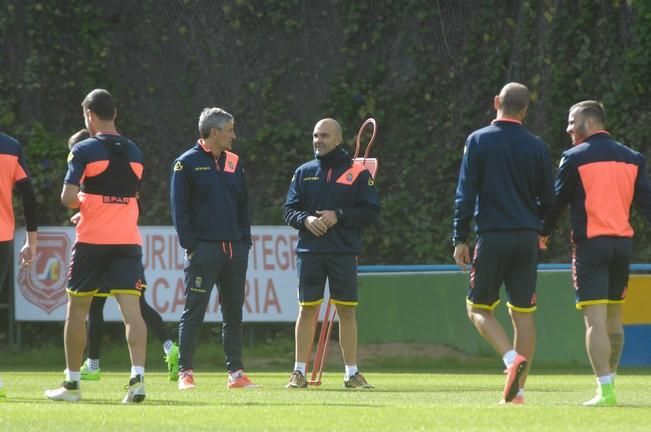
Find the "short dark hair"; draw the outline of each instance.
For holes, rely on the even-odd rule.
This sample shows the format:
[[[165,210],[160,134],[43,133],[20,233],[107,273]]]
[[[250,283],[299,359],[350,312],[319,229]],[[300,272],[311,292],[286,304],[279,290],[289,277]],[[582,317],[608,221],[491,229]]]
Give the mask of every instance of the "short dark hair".
[[[530,98],[529,97],[529,90],[525,85],[516,82],[512,82],[505,85],[500,91],[499,98],[503,113],[507,115],[516,115],[520,113],[528,106]]]
[[[575,115],[578,114],[580,115],[582,119],[591,118],[600,123],[604,125],[606,121],[606,115],[604,106],[602,102],[594,100],[585,100],[575,104],[570,108],[569,112],[575,111]]]
[[[68,146],[71,151],[72,147],[77,143],[86,139],[90,137],[90,133],[87,129],[83,128],[74,133],[68,140]]]
[[[113,99],[111,95],[107,90],[101,89],[94,89],[85,97],[81,104],[83,108],[92,111],[100,120],[109,121],[114,120],[116,111]]]

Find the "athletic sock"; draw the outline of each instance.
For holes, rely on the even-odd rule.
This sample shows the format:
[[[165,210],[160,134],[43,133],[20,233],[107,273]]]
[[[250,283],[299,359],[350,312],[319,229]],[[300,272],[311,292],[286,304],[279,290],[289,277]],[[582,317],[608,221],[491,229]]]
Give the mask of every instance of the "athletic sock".
[[[345,365],[345,376],[346,380],[358,373],[358,368],[356,364],[354,365]]]
[[[100,363],[100,359],[95,359],[87,358],[87,365],[90,370],[98,370],[101,368]]]
[[[511,366],[513,364],[515,359],[517,355],[517,353],[515,350],[511,350],[504,354],[503,359],[504,364],[507,368]]]
[[[66,381],[73,382],[79,382],[80,380],[80,371],[71,371],[67,369],[66,368],[65,375],[66,377]]]
[[[173,342],[170,340],[166,340],[163,344],[164,353],[167,355],[169,353],[173,346]]]
[[[131,369],[131,378],[133,378],[139,375],[142,377],[144,377],[145,372],[145,368],[142,366],[132,366]]]
[[[602,385],[611,384],[612,384],[612,375],[610,374],[607,375],[598,377],[597,380],[600,386]]]
[[[305,377],[306,373],[306,362],[295,362],[294,370],[296,371],[297,370],[301,372]]]
[[[240,377],[244,374],[243,369],[239,369],[235,371],[230,371],[228,372],[230,380],[235,380]]]
[[[517,396],[524,397],[525,392],[524,388],[520,388],[518,391]]]

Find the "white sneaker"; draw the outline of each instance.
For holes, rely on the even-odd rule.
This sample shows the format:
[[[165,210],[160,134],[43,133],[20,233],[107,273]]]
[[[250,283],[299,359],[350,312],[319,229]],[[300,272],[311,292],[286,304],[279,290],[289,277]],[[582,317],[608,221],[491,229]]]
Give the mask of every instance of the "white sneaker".
[[[144,379],[140,374],[130,379],[129,384],[124,388],[128,391],[126,395],[121,402],[124,404],[139,403],[143,402],[146,396],[145,392],[145,388]]]
[[[47,390],[44,392],[46,397],[51,400],[56,401],[60,401],[75,402],[81,400],[81,393],[78,382],[74,382],[64,381],[63,385],[57,389]]]

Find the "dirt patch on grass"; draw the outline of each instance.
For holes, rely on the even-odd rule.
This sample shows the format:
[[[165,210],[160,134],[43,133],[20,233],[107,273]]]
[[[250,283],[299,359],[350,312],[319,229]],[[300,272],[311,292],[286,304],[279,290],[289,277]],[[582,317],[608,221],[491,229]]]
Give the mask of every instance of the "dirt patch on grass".
[[[408,343],[390,342],[392,343],[375,344],[371,344],[360,346],[358,350],[358,357],[362,360],[370,358],[428,358],[433,360],[448,359],[452,359],[465,360],[469,358],[468,354],[448,346],[416,343]]]
[[[440,345],[416,343],[389,342],[391,343],[365,344],[358,346],[358,365],[382,367],[389,365],[419,364],[440,363],[441,361],[464,362],[472,360],[474,356],[445,345]],[[290,367],[293,363],[294,355],[292,347],[285,355],[276,353],[272,356],[250,356],[247,360],[247,366],[261,368]],[[330,368],[334,365],[342,365],[342,355],[338,340],[332,339],[328,345],[326,366]],[[310,359],[310,363],[314,362],[315,346]]]
[[[459,360],[467,360],[472,357],[468,354],[445,345],[439,345],[416,343],[412,343],[390,342],[391,343],[371,344],[366,344],[358,346],[358,362],[363,363],[370,361],[399,359],[440,360],[444,359]],[[336,361],[341,359],[341,351],[337,341],[331,341],[328,350],[328,360]]]

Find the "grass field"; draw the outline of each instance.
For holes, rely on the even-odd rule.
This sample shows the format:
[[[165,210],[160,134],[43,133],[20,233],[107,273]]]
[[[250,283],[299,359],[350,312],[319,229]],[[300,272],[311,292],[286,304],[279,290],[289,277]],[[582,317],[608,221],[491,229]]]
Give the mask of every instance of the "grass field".
[[[264,387],[256,389],[226,390],[224,373],[197,373],[197,388],[182,393],[161,372],[147,373],[147,400],[141,405],[123,406],[119,403],[125,392],[122,388],[128,378],[127,373],[104,373],[100,382],[82,382],[83,401],[76,403],[50,402],[43,395],[44,389],[58,386],[62,380],[62,373],[24,371],[2,370],[8,400],[0,405],[0,431],[131,431],[195,431],[206,430],[285,431],[295,430],[416,431],[421,430],[454,431],[476,430],[487,431],[511,430],[522,431],[584,431],[595,430],[648,431],[651,418],[651,370],[623,371],[617,379],[617,392],[620,406],[612,408],[584,408],[579,403],[592,397],[594,392],[593,378],[586,374],[560,374],[556,372],[540,372],[531,376],[527,386],[526,406],[498,406],[503,379],[499,371],[474,369],[466,372],[419,373],[367,372],[367,377],[377,388],[373,390],[344,390],[341,384],[341,372],[331,372],[324,375],[324,384],[318,388],[290,390],[284,388],[288,372],[251,373],[252,378]]]

